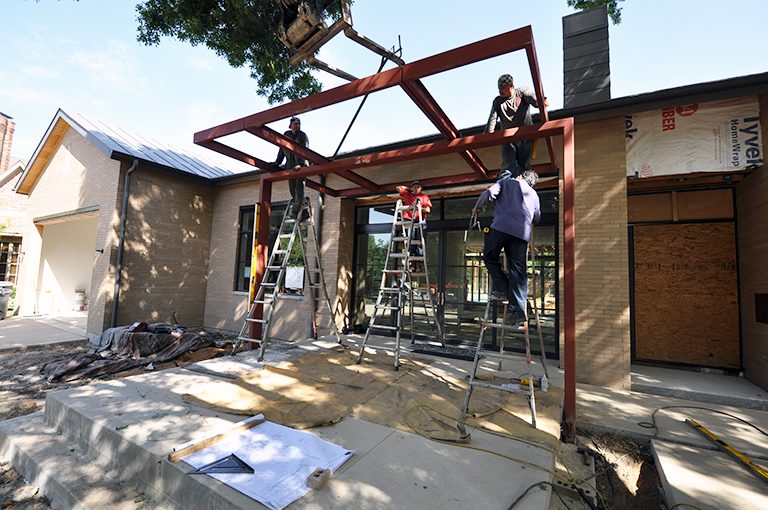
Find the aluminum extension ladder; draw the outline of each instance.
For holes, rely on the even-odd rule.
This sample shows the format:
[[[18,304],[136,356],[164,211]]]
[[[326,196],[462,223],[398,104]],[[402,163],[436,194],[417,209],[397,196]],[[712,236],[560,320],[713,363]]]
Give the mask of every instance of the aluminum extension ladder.
[[[398,200],[395,207],[395,213],[391,228],[390,243],[383,270],[378,295],[370,321],[361,345],[357,363],[362,362],[366,345],[373,330],[395,331],[394,370],[400,369],[401,333],[404,327],[403,318],[407,306],[407,314],[410,318],[410,334],[411,344],[415,344],[414,319],[414,308],[421,308],[423,316],[429,325],[437,331],[439,343],[444,346],[443,328],[438,318],[432,297],[428,271],[426,245],[422,223],[414,218],[423,218],[420,200],[409,206]],[[394,325],[379,323],[384,317],[384,312],[392,312]],[[413,248],[421,246],[421,255],[410,255]],[[410,218],[405,218],[404,213],[410,212]]]
[[[305,277],[309,283],[312,303],[313,323],[315,319],[315,311],[314,291],[322,289],[322,295],[330,313],[331,329],[338,342],[342,343],[336,323],[335,316],[328,293],[322,269],[314,219],[310,200],[307,196],[296,219],[290,218],[291,204],[286,208],[259,287],[250,306],[244,322],[232,351],[232,355],[236,354],[237,350],[243,342],[259,343],[259,353],[258,360],[262,361],[267,347],[274,309],[281,296],[281,289],[284,283],[288,261],[295,241],[298,237],[304,268]],[[307,258],[306,240],[302,231],[300,219],[308,216],[307,234],[313,245],[315,268],[310,268]],[[262,325],[261,338],[253,338],[249,336],[250,325],[255,323]],[[264,306],[262,319],[253,318],[254,313],[259,304]],[[316,275],[318,281],[314,282],[310,275]]]
[[[492,300],[492,280],[488,290],[488,298],[477,344],[476,343],[473,365],[463,405],[457,421],[457,427],[463,439],[470,437],[466,430],[465,421],[474,387],[480,387],[494,389],[502,391],[525,394],[528,398],[531,411],[531,426],[536,429],[536,415],[535,394],[534,390],[535,380],[533,375],[530,342],[530,317],[527,308],[531,307],[539,340],[539,344],[544,375],[538,381],[542,391],[548,391],[549,378],[540,319],[537,303],[537,288],[535,270],[535,251],[532,237],[529,246],[527,257],[530,261],[534,271],[532,292],[528,297],[525,313],[525,319],[522,326],[506,325],[507,307],[503,304],[507,301],[496,301],[504,306],[501,324],[494,321],[489,321]],[[525,346],[527,371],[527,384],[522,384],[520,380],[499,384],[492,384],[477,380],[477,374],[485,332],[488,327],[501,330],[500,348],[498,354],[486,353],[486,356],[498,358],[497,370],[502,370],[502,363],[505,358],[504,349],[504,340],[505,332],[509,332],[513,336],[523,337]]]

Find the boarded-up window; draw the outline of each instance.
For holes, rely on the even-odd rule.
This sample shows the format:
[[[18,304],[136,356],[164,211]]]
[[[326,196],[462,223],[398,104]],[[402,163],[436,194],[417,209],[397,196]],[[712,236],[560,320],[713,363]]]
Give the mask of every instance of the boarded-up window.
[[[717,367],[739,368],[739,317],[734,222],[717,223],[642,225],[633,226],[635,358],[639,360],[649,360]]]

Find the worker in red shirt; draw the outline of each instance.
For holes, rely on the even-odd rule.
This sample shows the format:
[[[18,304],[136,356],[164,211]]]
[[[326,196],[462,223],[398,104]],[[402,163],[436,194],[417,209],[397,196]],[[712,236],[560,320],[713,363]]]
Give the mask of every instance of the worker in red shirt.
[[[422,215],[421,219],[417,217],[413,220],[421,223],[422,232],[425,233],[427,226],[427,215],[431,210],[432,204],[429,196],[422,192],[423,187],[419,180],[416,180],[412,183],[410,191],[406,186],[397,186],[396,189],[405,205],[414,205],[417,200],[420,202]],[[411,244],[410,256],[423,256],[423,247],[419,244]],[[417,211],[403,211],[403,219],[408,220],[413,217],[414,213],[418,214]],[[420,240],[415,228],[410,234],[412,240]]]

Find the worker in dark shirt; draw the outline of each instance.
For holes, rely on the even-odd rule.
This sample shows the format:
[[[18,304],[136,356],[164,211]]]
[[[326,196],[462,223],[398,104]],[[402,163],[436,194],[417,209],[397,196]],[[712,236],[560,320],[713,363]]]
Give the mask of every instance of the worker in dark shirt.
[[[507,300],[506,325],[517,325],[526,319],[527,296],[528,292],[527,269],[527,248],[532,234],[532,224],[538,223],[540,216],[540,200],[533,187],[538,179],[534,171],[528,170],[521,176],[514,178],[509,171],[502,172],[498,181],[481,194],[472,210],[474,216],[488,201],[495,201],[494,219],[488,232],[485,237],[483,259],[492,280],[493,287],[491,299]],[[502,249],[507,259],[509,274],[504,274],[500,261],[500,256]]]
[[[289,188],[292,199],[290,207],[289,216],[294,219],[297,218],[304,202],[304,177],[289,180]],[[274,164],[280,166],[285,158],[286,163],[282,168],[298,171],[301,167],[307,166],[307,161],[299,156],[290,152],[285,152],[281,146]],[[291,128],[283,134],[298,144],[308,147],[308,138],[305,132],[301,130],[301,123],[299,117],[291,117],[289,127]],[[308,218],[301,218],[302,222]]]

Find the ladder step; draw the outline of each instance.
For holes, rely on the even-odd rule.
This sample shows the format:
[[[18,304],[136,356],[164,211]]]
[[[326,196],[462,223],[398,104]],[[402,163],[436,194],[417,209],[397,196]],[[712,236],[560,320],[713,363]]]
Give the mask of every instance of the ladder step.
[[[280,234],[278,237],[282,239],[285,239],[290,238],[294,235],[292,234]]]
[[[255,300],[251,303],[254,304],[269,304],[273,303],[273,299],[268,299],[270,300]]]
[[[237,340],[240,341],[250,342],[257,343],[261,343],[262,340],[260,339],[256,339],[248,337],[238,337]]]
[[[503,329],[508,330],[514,333],[524,334],[525,330],[519,326],[515,325],[514,326],[497,323],[486,323],[484,327],[489,328]]]
[[[389,326],[372,324],[370,326],[369,324],[369,329],[378,329],[391,330],[395,331],[399,328],[396,326]]]
[[[520,393],[528,395],[530,394],[530,390],[526,387],[521,384],[517,383],[503,384],[501,385],[491,384],[475,380],[470,383],[472,387],[473,386],[492,389],[514,393]]]
[[[264,287],[276,287],[277,283],[261,283],[261,286]]]
[[[383,287],[379,289],[382,292],[394,292],[396,293],[400,291],[400,288],[398,287]]]
[[[277,254],[286,254],[289,252],[286,250],[276,250],[272,253]]]
[[[268,322],[267,320],[263,319],[246,318],[245,320],[248,322],[255,323],[264,324]]]
[[[390,270],[386,269],[382,271],[385,273],[388,273],[393,274],[398,273],[402,273],[405,271],[402,269],[398,269]]]
[[[399,310],[399,307],[397,306],[385,305],[375,305],[375,308],[381,310]]]
[[[399,241],[406,241],[410,238],[406,237],[392,237],[391,240],[394,241],[398,242]]]
[[[284,266],[280,265],[274,265],[270,266],[267,266],[267,269],[272,270],[278,270],[282,268]]]

